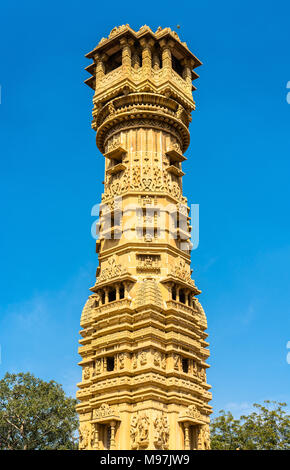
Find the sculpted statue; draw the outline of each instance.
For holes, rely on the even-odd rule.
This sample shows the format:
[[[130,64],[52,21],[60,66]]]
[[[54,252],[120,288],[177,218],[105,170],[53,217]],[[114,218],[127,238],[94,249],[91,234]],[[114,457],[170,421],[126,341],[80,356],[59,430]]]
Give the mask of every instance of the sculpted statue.
[[[90,429],[89,436],[89,448],[91,451],[94,447],[95,441],[95,429],[93,424]]]
[[[138,416],[134,415],[131,420],[131,426],[130,430],[131,444],[132,448],[134,449],[138,447],[137,439],[138,433],[138,427],[137,429],[138,422],[137,417]]]
[[[202,446],[203,450],[210,450],[210,435],[209,428],[206,424],[206,426],[203,426],[201,430],[201,436]]]
[[[125,354],[124,353],[120,353],[119,356],[119,365],[120,369],[123,369],[124,367]]]
[[[88,366],[87,365],[84,369],[84,379],[87,380],[90,378],[90,367]]]
[[[179,365],[180,359],[178,355],[176,354],[173,355],[174,365],[174,369],[179,370]]]
[[[147,355],[145,351],[142,351],[140,355],[140,363],[141,365],[145,365],[147,362]]]
[[[89,429],[87,424],[82,424],[79,429],[79,449],[82,450],[86,449],[88,447],[89,439]]]
[[[131,445],[132,449],[144,448],[148,446],[149,428],[149,419],[145,412],[139,415],[134,415],[131,420],[130,437],[131,435]]]
[[[96,372],[98,375],[101,371],[101,366],[102,362],[101,364],[101,359],[97,359],[96,362]]]
[[[156,448],[161,449],[168,449],[169,441],[169,429],[168,420],[166,416],[165,416],[163,412],[162,415],[157,417],[154,421],[155,434],[154,441]]]
[[[137,359],[136,354],[133,354],[132,361],[132,367],[135,368],[137,367]]]
[[[144,413],[145,414],[141,415],[138,423],[139,439],[142,443],[142,441],[146,441],[148,440],[149,428],[149,420],[146,414]]]
[[[160,354],[157,350],[154,354],[154,365],[159,366],[160,366]]]
[[[164,370],[166,369],[166,355],[162,355],[161,365]]]

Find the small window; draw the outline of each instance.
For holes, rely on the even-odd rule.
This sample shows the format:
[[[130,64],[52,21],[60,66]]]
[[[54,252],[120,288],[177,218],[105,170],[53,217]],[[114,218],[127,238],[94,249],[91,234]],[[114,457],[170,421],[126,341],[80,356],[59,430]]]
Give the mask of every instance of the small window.
[[[116,291],[117,290],[113,289],[109,291],[109,302],[111,302],[116,300]]]
[[[183,372],[188,373],[189,364],[187,363],[189,362],[187,358],[183,358],[182,361],[182,368]]]
[[[124,297],[124,287],[122,284],[120,287],[120,292],[119,290],[120,294],[120,299],[123,299]]]
[[[113,371],[115,366],[115,362],[114,357],[107,357],[107,371]]]
[[[176,290],[174,286],[172,289],[172,300],[176,300]]]
[[[185,294],[183,290],[181,289],[179,293],[179,299],[181,303],[185,304]]]
[[[172,67],[175,72],[183,78],[183,68],[180,61],[173,55],[172,56]]]
[[[111,426],[109,425],[107,425],[106,430],[106,438],[107,450],[110,450],[111,446]]]
[[[122,65],[122,53],[123,52],[119,51],[114,54],[110,56],[105,64],[105,72],[106,74]]]

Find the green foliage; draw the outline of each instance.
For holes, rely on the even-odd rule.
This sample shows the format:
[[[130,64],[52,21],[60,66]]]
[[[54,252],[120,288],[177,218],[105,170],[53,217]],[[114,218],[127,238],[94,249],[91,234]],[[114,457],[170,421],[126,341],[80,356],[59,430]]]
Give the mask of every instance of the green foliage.
[[[234,450],[238,449],[245,450],[290,450],[290,416],[284,409],[287,405],[284,403],[266,400],[263,405],[257,404],[253,405],[256,410],[248,415],[241,416],[240,419],[234,419],[233,415],[229,412],[221,411],[219,416],[212,421],[211,426],[211,448],[219,450]]]
[[[66,396],[61,386],[54,381],[46,382],[29,373],[9,374],[8,372],[0,382],[0,450],[39,450],[62,449],[75,449],[76,445],[74,436],[78,425],[78,418],[75,410],[76,400]]]

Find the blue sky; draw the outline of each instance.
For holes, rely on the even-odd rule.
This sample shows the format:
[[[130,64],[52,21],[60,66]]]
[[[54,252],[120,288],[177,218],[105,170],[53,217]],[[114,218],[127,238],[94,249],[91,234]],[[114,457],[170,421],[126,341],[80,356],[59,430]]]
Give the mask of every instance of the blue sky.
[[[89,63],[84,57],[114,26],[127,23],[136,30],[145,23],[152,28],[180,25],[179,35],[203,63],[195,94],[197,106],[191,125],[191,145],[186,154],[184,192],[190,203],[200,203],[200,245],[192,254],[193,277],[203,293],[200,298],[208,317],[211,352],[208,380],[212,385],[214,410],[228,409],[237,415],[250,409],[251,403],[269,399],[290,402],[290,366],[286,361],[286,345],[290,338],[289,304],[290,298],[289,268],[290,264],[289,178],[290,162],[290,106],[287,102],[287,83],[290,79],[289,40],[290,3],[279,1],[151,1],[140,4],[130,1],[117,2],[67,1],[34,2],[28,1],[2,5],[1,12],[0,128],[1,172],[0,202],[2,225],[0,237],[0,339],[2,354],[0,377],[7,371],[30,371],[44,379],[56,379],[70,395],[75,393],[75,383],[80,380],[77,347],[80,313],[94,279],[97,263],[94,242],[90,234],[92,205],[99,201],[102,186],[104,162],[95,145],[95,136],[90,127],[92,91],[82,83],[87,77],[84,67]]]

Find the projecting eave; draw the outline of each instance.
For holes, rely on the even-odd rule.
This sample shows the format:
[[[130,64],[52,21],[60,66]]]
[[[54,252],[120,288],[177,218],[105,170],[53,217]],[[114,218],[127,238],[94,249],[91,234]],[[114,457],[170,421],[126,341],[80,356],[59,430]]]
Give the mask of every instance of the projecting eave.
[[[175,282],[173,283],[177,283],[183,287],[190,290],[195,294],[193,295],[197,295],[201,294],[201,290],[200,290],[194,285],[194,281],[193,280],[189,280],[189,281],[186,279],[184,280],[173,275],[169,274],[167,277],[161,280],[160,279],[160,283],[165,284]]]
[[[92,63],[86,67],[85,68],[86,71],[92,75],[95,75],[95,67],[96,67],[94,63]]]
[[[84,83],[94,90],[95,88],[95,77],[93,76],[91,77],[90,77],[84,81]]]
[[[142,27],[137,33],[127,25],[125,28],[116,33],[111,37],[102,39],[100,43],[91,51],[85,55],[86,58],[93,59],[96,54],[105,54],[111,55],[120,49],[120,39],[127,37],[135,40],[139,40],[146,37],[151,38],[158,42],[162,39],[172,40],[174,44],[173,51],[178,60],[189,59],[193,60],[193,69],[203,64],[187,47],[186,43],[181,42],[177,34],[168,28],[161,29],[155,33],[147,26]],[[198,79],[198,76],[194,77]]]
[[[106,280],[98,281],[100,282],[97,281],[95,285],[89,289],[93,292],[97,292],[99,289],[112,284],[112,280],[119,283],[125,281],[126,281],[134,283],[138,280],[136,278],[127,273],[124,274],[112,279],[111,278]]]

